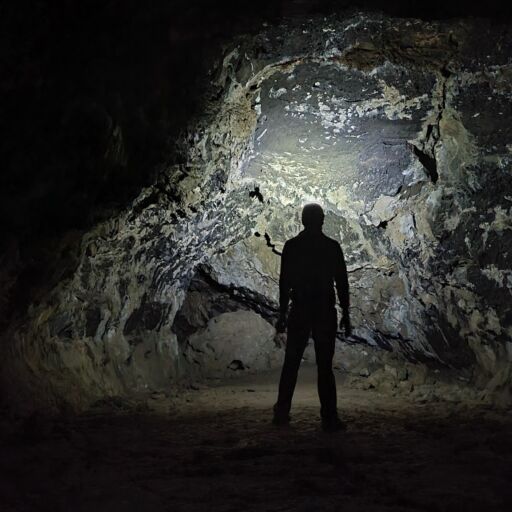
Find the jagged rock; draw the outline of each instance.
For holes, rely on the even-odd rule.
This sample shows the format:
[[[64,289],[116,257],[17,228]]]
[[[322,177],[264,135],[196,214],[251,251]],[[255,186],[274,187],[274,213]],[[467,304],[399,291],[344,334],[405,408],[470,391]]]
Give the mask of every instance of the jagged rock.
[[[400,367],[392,366],[388,364],[386,364],[384,368],[384,370],[392,376],[394,380],[399,381],[403,381],[407,380],[407,369],[404,367]]]
[[[369,386],[376,389],[380,391],[386,391],[388,392],[394,390],[398,385],[398,380],[395,376],[388,372],[383,368],[376,371],[369,376],[368,380]]]
[[[278,366],[282,360],[283,351],[278,349],[274,341],[275,329],[259,315],[250,311],[235,311],[221,314],[211,319],[206,328],[191,335],[184,350],[184,356],[190,365],[198,365],[202,374],[208,377],[224,377],[233,375],[240,371],[250,370],[248,371],[266,370]]]
[[[398,386],[400,390],[406,393],[410,393],[413,392],[414,388],[414,387],[413,383],[409,381],[403,380],[398,383]]]
[[[407,371],[408,381],[415,386],[423,385],[426,381],[428,372],[428,368],[423,364],[417,364],[413,365],[407,362],[406,367]]]

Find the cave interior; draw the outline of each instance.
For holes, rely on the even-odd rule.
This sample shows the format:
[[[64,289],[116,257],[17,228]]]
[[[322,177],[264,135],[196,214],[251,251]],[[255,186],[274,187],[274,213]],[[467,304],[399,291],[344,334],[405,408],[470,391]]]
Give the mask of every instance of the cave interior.
[[[1,501],[8,510],[404,510],[510,510],[512,367],[512,31],[509,10],[496,1],[474,7],[437,1],[423,5],[405,2],[302,0],[264,1],[241,10],[235,2],[190,1],[187,5],[158,0],[149,5],[116,1],[53,4],[23,1],[6,9],[2,20],[4,39],[3,117],[0,260],[0,383]],[[281,254],[285,242],[301,230],[301,209],[312,201],[325,209],[324,232],[343,246],[349,281],[352,334],[337,333],[333,366],[337,382],[339,410],[348,430],[333,436],[320,432],[313,343],[307,344],[288,428],[270,424],[287,337],[277,332]]]

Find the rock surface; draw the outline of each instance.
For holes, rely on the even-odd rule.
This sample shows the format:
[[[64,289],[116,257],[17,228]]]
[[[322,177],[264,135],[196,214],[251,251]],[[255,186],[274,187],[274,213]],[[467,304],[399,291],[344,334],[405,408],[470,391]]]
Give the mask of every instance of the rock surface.
[[[402,354],[405,358],[465,371],[474,385],[505,402],[510,398],[512,363],[512,206],[510,165],[512,160],[512,35],[509,29],[496,30],[484,21],[426,22],[360,14],[345,19],[323,18],[265,27],[257,35],[242,37],[232,43],[210,74],[203,115],[193,120],[179,141],[177,163],[164,168],[153,185],[143,189],[128,209],[95,226],[81,238],[76,269],[30,307],[26,316],[11,323],[2,335],[6,351],[2,371],[7,394],[28,404],[41,400],[57,405],[66,401],[80,408],[104,396],[129,394],[141,389],[169,387],[188,371],[184,353],[188,335],[201,346],[200,335],[193,333],[209,322],[205,337],[213,340],[211,317],[239,309],[252,309],[270,321],[275,314],[280,247],[299,230],[300,209],[305,202],[320,201],[327,212],[325,230],[344,246],[350,278],[355,341]],[[200,266],[210,285],[208,290],[193,290],[191,284]],[[212,290],[230,300],[213,312]],[[211,304],[203,312],[180,309],[188,302]],[[263,342],[270,337],[270,327],[265,324]]]
[[[274,341],[275,328],[252,311],[236,311],[222,314],[211,319],[205,329],[191,335],[183,352],[185,358],[190,365],[198,365],[200,376],[205,374],[209,377],[220,378],[230,376],[244,370],[257,371],[268,370],[282,363],[281,358],[282,351],[278,350]]]

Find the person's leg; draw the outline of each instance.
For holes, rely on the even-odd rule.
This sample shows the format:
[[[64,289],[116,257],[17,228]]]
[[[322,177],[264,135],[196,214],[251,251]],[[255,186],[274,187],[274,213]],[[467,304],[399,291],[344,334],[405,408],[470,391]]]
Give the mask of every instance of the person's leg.
[[[337,320],[335,310],[323,314],[313,323],[313,337],[314,341],[318,375],[318,390],[321,406],[321,414],[322,420],[328,421],[337,417],[337,406],[336,385],[332,365],[335,347],[336,327]]]
[[[274,423],[285,423],[288,421],[291,404],[296,384],[299,369],[305,348],[309,339],[310,329],[309,323],[304,315],[292,310],[288,323],[285,356],[279,384],[278,400],[274,406]]]

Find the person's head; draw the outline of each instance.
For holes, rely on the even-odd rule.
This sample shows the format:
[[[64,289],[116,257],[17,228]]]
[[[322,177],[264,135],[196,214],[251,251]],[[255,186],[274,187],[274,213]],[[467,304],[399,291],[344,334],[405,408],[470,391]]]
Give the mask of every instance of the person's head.
[[[324,213],[322,207],[318,204],[312,203],[304,206],[302,213],[302,223],[306,229],[317,230],[321,230],[323,224],[324,218]]]

